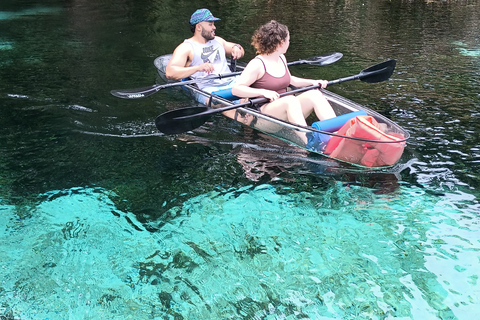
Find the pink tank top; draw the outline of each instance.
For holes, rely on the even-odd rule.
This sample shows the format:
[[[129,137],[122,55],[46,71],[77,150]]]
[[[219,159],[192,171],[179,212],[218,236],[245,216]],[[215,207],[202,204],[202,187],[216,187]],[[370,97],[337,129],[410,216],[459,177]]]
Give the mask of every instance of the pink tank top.
[[[253,88],[265,89],[275,91],[280,94],[285,92],[291,81],[291,77],[288,68],[282,58],[282,62],[285,64],[286,73],[281,77],[276,77],[271,75],[267,72],[265,64],[261,58],[256,57],[261,60],[264,67],[265,72],[263,76],[259,79],[254,82],[251,86]]]

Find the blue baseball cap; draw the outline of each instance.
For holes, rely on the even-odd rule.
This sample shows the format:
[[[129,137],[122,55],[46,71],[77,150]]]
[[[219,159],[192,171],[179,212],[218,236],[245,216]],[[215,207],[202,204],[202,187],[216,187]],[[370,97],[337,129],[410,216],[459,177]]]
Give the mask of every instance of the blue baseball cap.
[[[214,17],[210,11],[210,10],[203,8],[195,11],[192,15],[190,19],[190,24],[193,25],[194,25],[203,21],[217,21],[221,19]]]

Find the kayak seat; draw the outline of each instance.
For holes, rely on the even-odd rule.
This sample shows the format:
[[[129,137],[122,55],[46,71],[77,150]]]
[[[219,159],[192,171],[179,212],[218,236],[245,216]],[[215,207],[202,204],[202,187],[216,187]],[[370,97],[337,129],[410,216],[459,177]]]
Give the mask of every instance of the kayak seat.
[[[225,88],[227,89],[223,89],[212,92],[213,95],[216,95],[228,100],[232,101],[241,99],[242,98],[233,95],[232,92],[232,88]]]

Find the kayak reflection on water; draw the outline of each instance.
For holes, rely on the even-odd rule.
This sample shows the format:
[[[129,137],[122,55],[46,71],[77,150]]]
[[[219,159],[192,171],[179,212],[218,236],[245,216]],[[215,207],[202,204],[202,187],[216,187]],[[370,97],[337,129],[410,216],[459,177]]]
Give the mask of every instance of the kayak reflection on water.
[[[224,115],[249,127],[254,128],[262,132],[269,134],[274,134],[286,128],[283,125],[267,120],[258,117],[250,113],[246,112],[239,108],[238,109],[230,110],[223,112],[223,116]],[[292,130],[295,134],[290,137],[291,141],[299,145],[306,145],[306,134],[307,133],[295,130]]]

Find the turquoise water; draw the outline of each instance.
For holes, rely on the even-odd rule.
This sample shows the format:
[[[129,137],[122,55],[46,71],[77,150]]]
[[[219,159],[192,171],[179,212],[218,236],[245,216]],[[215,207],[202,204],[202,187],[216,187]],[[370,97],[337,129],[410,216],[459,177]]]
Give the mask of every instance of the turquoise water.
[[[477,315],[480,295],[478,280],[480,241],[479,206],[469,194],[454,191],[441,198],[430,195],[420,188],[402,186],[392,194],[375,195],[367,188],[346,185],[339,182],[326,192],[309,192],[291,193],[288,187],[276,187],[271,185],[247,186],[241,189],[217,190],[190,199],[182,205],[168,210],[176,218],[153,233],[147,232],[132,214],[119,211],[112,200],[116,195],[100,188],[75,188],[41,194],[42,202],[24,212],[21,219],[15,207],[7,205],[0,206],[2,247],[10,249],[1,253],[3,279],[0,295],[4,315],[13,319],[235,319],[239,318],[254,319],[470,319]]]
[[[480,6],[477,2],[429,1],[251,1],[207,1],[131,0],[115,1],[5,0],[0,3],[0,319],[406,319],[475,319],[480,309],[480,234],[479,230],[480,146],[480,71],[478,25]],[[218,116],[193,132],[167,137],[155,130],[154,117],[168,110],[191,106],[194,102],[177,90],[164,90],[146,99],[122,100],[109,95],[111,89],[143,87],[159,81],[153,63],[155,57],[172,52],[177,43],[190,35],[185,22],[195,7],[207,6],[222,19],[217,28],[219,35],[243,44],[249,60],[255,54],[248,44],[251,33],[260,22],[276,19],[287,24],[291,31],[289,61],[332,52],[343,52],[343,59],[327,67],[298,66],[290,69],[295,75],[331,79],[347,76],[390,58],[397,59],[396,71],[391,79],[376,85],[351,81],[330,90],[384,114],[412,134],[399,165],[381,172],[364,172],[309,153]]]

